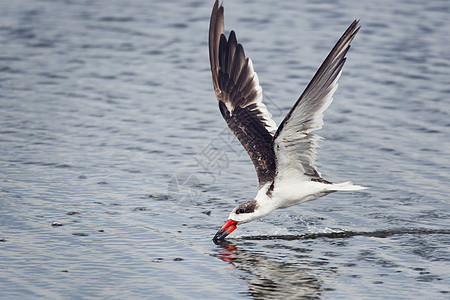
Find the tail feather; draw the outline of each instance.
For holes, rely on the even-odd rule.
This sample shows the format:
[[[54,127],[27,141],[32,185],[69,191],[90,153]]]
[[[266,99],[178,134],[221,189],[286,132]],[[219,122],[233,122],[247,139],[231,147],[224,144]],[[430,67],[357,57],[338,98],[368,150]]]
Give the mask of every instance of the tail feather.
[[[352,182],[348,181],[347,182],[339,183],[335,183],[330,186],[330,190],[339,191],[350,191],[363,190],[368,188],[363,186],[358,185],[354,185]]]

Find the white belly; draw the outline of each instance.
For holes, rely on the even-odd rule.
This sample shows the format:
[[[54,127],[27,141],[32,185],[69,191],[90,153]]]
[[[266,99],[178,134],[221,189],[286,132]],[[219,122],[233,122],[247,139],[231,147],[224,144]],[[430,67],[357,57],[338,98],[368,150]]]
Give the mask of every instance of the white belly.
[[[276,184],[272,194],[273,198],[277,200],[278,204],[277,203],[278,208],[284,208],[308,201],[314,200],[327,194],[327,189],[326,184],[318,182],[312,181],[299,181],[295,182],[289,181],[281,181],[280,184]]]

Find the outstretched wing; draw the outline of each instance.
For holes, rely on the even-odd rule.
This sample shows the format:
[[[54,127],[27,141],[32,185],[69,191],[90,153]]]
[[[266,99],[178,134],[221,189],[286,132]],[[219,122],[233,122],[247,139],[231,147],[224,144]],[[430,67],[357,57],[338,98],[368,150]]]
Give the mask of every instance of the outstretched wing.
[[[305,180],[312,180],[326,182],[319,174],[314,165],[317,155],[316,147],[319,137],[309,132],[322,128],[323,122],[323,113],[331,103],[333,99],[333,95],[337,88],[338,83],[350,44],[359,29],[357,19],[348,28],[336,44],[320,67],[303,93],[281,123],[274,137],[274,148],[276,155],[277,170],[289,170],[296,169],[309,177]]]
[[[222,5],[218,6],[218,0],[216,0],[211,16],[209,32],[209,53],[213,84],[221,113],[230,129],[234,133],[249,155],[255,167],[260,186],[272,180],[275,174],[275,153],[272,145],[273,133],[276,129],[276,125],[270,113],[262,102],[262,90],[250,59],[245,57],[243,46],[237,42],[235,33],[231,30],[228,41],[224,34],[224,10]]]

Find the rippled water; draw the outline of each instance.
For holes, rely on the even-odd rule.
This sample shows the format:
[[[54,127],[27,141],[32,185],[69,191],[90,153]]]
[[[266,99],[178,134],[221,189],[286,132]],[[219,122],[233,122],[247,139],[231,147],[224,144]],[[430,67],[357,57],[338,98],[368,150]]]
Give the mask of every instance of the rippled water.
[[[336,182],[350,180],[371,188],[360,193],[334,193],[321,199],[275,213],[235,230],[228,245],[216,246],[210,240],[236,203],[253,198],[257,185],[253,167],[245,152],[230,134],[219,113],[212,88],[207,50],[207,30],[213,1],[16,1],[0,1],[0,299],[62,298],[184,298],[383,299],[447,299],[450,295],[449,173],[450,169],[450,25],[448,1],[247,1],[225,0],[226,30],[234,29],[253,61],[275,121],[280,122],[342,32],[354,18],[361,18],[362,28],[353,43],[333,105],[326,111],[319,168],[326,179]]]

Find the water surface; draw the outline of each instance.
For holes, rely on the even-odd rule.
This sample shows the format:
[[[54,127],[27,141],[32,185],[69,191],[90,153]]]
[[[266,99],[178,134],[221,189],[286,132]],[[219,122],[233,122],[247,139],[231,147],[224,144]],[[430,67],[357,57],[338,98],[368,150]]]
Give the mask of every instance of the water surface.
[[[236,203],[254,198],[257,185],[255,173],[246,153],[226,128],[218,110],[211,83],[207,46],[207,34],[212,1],[33,1],[0,1],[0,264],[0,299],[36,298],[181,299],[191,298],[244,299],[280,298],[303,299],[448,299],[450,291],[449,211],[450,153],[450,37],[449,4],[445,1],[245,1],[225,1],[225,28],[235,29],[259,75],[266,102],[277,123],[281,121],[340,35],[355,18],[360,18],[362,28],[353,42],[334,102],[326,113],[318,167],[326,179],[337,182],[350,180],[370,188],[362,193],[334,193],[318,200],[283,210],[237,229],[227,245],[217,246],[210,240]]]

